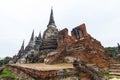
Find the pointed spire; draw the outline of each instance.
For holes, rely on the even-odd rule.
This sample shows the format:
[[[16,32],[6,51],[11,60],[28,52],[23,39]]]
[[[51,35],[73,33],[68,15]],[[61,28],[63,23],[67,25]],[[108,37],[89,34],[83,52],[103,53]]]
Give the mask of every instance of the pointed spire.
[[[55,25],[55,23],[53,15],[53,8],[51,8],[50,18],[49,21],[48,26],[51,25]]]
[[[30,41],[33,41],[34,39],[34,28],[31,36]]]
[[[19,55],[24,52],[24,39],[23,42],[21,46],[21,49],[19,51]]]
[[[21,49],[25,50],[24,49],[24,39],[21,47]]]
[[[38,36],[41,40],[41,32],[39,32],[39,36]]]
[[[24,49],[29,50],[30,47],[34,48],[35,41],[34,34],[34,30],[33,30],[30,40],[26,48]]]

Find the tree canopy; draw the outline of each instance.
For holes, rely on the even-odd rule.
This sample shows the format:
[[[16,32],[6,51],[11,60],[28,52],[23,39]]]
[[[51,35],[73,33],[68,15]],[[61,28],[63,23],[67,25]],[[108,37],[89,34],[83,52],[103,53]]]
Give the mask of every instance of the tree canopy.
[[[12,58],[7,56],[7,57],[4,58],[0,60],[0,66],[8,63]]]

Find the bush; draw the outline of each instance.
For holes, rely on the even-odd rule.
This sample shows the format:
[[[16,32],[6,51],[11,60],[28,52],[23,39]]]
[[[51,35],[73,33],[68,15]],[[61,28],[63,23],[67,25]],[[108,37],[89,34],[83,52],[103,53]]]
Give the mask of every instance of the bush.
[[[4,68],[2,72],[2,74],[0,74],[0,79],[4,79],[3,78],[5,79],[16,80],[17,80],[14,75],[10,72],[8,68]]]
[[[5,57],[5,58],[0,60],[0,66],[8,63],[12,58],[10,57]]]
[[[117,47],[105,47],[105,50],[110,52],[114,58],[118,58],[117,57],[118,54]]]

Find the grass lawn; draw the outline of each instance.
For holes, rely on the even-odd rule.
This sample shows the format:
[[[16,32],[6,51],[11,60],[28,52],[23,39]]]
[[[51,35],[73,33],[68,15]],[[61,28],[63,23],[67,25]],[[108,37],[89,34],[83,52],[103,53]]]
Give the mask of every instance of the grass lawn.
[[[1,75],[0,73],[0,78],[9,77],[15,79],[13,80],[17,80],[13,74],[7,69],[9,68],[4,68],[4,69],[2,73]]]

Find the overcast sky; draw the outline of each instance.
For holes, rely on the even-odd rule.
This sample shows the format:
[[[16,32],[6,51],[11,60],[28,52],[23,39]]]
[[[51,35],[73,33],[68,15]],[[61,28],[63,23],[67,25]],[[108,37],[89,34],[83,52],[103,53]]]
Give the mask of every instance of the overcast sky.
[[[71,29],[85,22],[88,33],[96,39],[100,41],[101,41],[102,45],[105,46],[117,46],[117,43],[120,42],[120,8],[120,0],[0,0],[0,57],[11,56],[12,56],[18,53],[18,51],[20,48],[23,40],[25,40],[25,45],[27,45],[31,35],[33,28],[35,32],[36,37],[38,35],[40,31],[43,33],[47,26],[49,19],[51,7],[52,5],[53,7],[55,22],[57,26],[57,28],[61,30],[62,29],[66,27],[67,28],[71,31]]]

